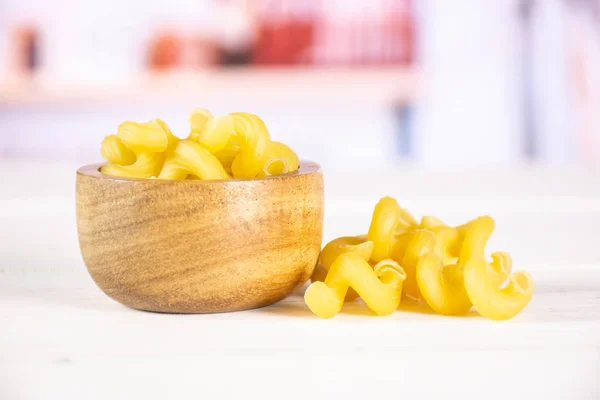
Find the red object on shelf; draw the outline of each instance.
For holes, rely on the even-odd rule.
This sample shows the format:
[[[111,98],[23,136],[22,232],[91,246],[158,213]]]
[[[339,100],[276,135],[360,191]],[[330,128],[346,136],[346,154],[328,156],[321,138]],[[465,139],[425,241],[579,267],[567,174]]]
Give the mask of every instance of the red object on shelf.
[[[412,11],[412,0],[364,0],[364,4],[356,1],[344,3],[328,3],[324,0],[306,0],[302,2],[291,0],[272,0],[263,2],[258,14],[259,33],[253,59],[256,64],[284,65],[308,63],[330,65],[405,65],[413,62],[414,34],[414,17]]]
[[[306,0],[302,2],[281,0],[273,0],[265,3],[259,11],[259,33],[253,59],[255,63],[260,64],[280,65],[299,64],[310,62],[309,52],[313,45],[314,33],[314,26],[317,16],[320,0]]]
[[[27,75],[35,71],[39,64],[39,50],[40,38],[38,30],[35,25],[25,24],[21,24],[12,30],[9,41],[8,67],[10,71],[16,75]]]
[[[148,63],[151,70],[164,71],[178,67],[181,61],[182,53],[182,44],[180,39],[175,34],[168,32],[163,32],[156,36],[152,41],[149,51]]]

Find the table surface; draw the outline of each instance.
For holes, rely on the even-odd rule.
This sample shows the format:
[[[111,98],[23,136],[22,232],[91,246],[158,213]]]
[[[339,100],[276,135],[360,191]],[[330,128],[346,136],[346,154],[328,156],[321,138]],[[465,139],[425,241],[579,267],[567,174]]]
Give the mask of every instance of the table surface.
[[[537,286],[532,303],[513,321],[491,322],[473,312],[463,317],[434,316],[426,307],[408,302],[390,317],[373,317],[361,302],[349,303],[333,321],[315,318],[304,305],[301,291],[273,306],[245,312],[207,315],[164,315],[131,310],[110,300],[97,289],[87,274],[78,251],[74,218],[74,164],[69,162],[28,162],[12,160],[0,163],[0,399],[213,398],[259,395],[264,398],[326,398],[418,395],[422,398],[546,398],[600,399],[600,233],[600,174],[586,170],[551,170],[529,167],[515,170],[443,171],[415,170],[409,167],[383,172],[327,172],[325,241],[339,235],[365,232],[375,200],[388,193],[417,214],[433,213],[453,224],[478,214],[488,213],[497,219],[497,230],[488,249],[512,252],[516,269],[529,269]]]

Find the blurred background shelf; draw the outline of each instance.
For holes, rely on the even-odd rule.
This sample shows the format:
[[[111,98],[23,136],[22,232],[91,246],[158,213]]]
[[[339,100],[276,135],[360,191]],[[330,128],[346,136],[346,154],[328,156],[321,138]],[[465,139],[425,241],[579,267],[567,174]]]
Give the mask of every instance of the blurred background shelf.
[[[558,165],[597,165],[600,160],[600,21],[597,1],[532,0],[461,2],[421,2],[413,0],[211,0],[129,1],[121,14],[113,12],[124,4],[120,1],[87,2],[64,0],[58,13],[54,2],[11,0],[0,5],[0,157],[97,157],[98,138],[112,132],[123,119],[142,121],[160,117],[182,136],[188,135],[188,112],[195,107],[209,108],[215,115],[242,109],[262,116],[275,136],[293,146],[305,158],[316,158],[324,165],[352,166],[356,164],[392,167],[402,160],[430,166],[509,166],[531,161]]]
[[[255,67],[225,68],[201,71],[146,74],[125,82],[104,84],[91,82],[54,82],[43,75],[24,80],[16,80],[0,85],[0,107],[32,107],[37,106],[68,107],[79,107],[103,105],[182,103],[196,102],[205,103],[207,98],[216,101],[231,99],[267,105],[342,105],[346,104],[386,106],[412,101],[418,94],[420,72],[416,68],[395,66],[362,68],[342,67],[312,68],[297,67],[293,68]]]

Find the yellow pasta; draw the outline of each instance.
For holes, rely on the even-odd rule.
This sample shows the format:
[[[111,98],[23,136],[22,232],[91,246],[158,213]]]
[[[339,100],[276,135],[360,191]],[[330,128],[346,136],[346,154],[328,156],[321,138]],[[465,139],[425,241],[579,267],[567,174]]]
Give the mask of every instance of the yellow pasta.
[[[333,240],[326,245],[323,249],[320,256],[319,263],[316,267],[311,277],[311,282],[324,281],[328,271],[333,263],[339,255],[349,252],[353,252],[357,254],[366,261],[370,260],[373,249],[373,242],[367,241],[366,236],[355,236],[353,237],[341,237]],[[345,297],[346,300],[352,300],[359,297],[357,293],[350,287]]]
[[[389,315],[399,306],[402,290],[402,285],[406,277],[402,268],[394,260],[385,260],[377,264],[373,268],[358,254],[351,252],[340,255],[331,266],[324,282],[317,281],[310,285],[305,294],[305,302],[313,313],[323,318],[330,318],[336,315],[341,310],[348,288],[352,287],[360,296],[371,310],[378,315]]]
[[[158,175],[157,179],[166,180],[178,180],[198,178],[194,175],[190,175],[189,170],[180,163],[175,155],[171,155],[165,162],[162,169]]]
[[[405,209],[401,207],[399,207],[400,210],[398,224],[396,228],[395,233],[397,235],[419,228],[419,224],[418,223],[412,214]]]
[[[241,150],[241,144],[238,137],[232,136],[229,141],[224,148],[214,154],[221,163],[228,174],[232,175],[231,167],[234,159],[235,159]]]
[[[118,126],[117,135],[131,150],[137,153],[148,152],[156,153],[166,151],[170,140],[168,134],[162,127],[162,126],[154,121],[143,123],[138,123],[131,121],[127,121]]]
[[[212,153],[218,152],[225,148],[230,139],[234,134],[234,120],[232,116],[228,115],[224,115],[216,118],[209,118],[202,130],[192,130],[190,139],[195,141]]]
[[[299,162],[298,157],[294,151],[284,144],[276,141],[270,141],[267,146],[263,161],[263,169],[259,172],[258,176],[277,175],[296,171],[299,167]]]
[[[433,310],[439,313],[449,315],[457,315],[466,313],[472,306],[466,291],[463,278],[465,265],[470,261],[484,259],[485,246],[494,228],[494,222],[492,218],[485,216],[470,222],[462,244],[459,258],[457,264],[444,265],[440,256],[434,253],[428,254],[417,263],[416,278],[420,293]]]
[[[110,163],[122,165],[132,165],[136,160],[136,154],[126,146],[117,135],[107,135],[101,144],[101,155]]]
[[[154,124],[158,126],[166,133],[167,137],[167,143],[168,141],[167,148],[165,154],[168,158],[174,151],[176,147],[180,140],[179,138],[174,135],[166,123],[160,119],[155,119],[149,122],[150,124]]]
[[[417,282],[416,275],[417,265],[421,257],[434,251],[436,243],[432,232],[425,230],[417,230],[402,235],[399,239],[391,254],[392,259],[396,260],[404,269],[407,275],[404,285],[405,294],[418,299],[422,298]]]
[[[483,259],[470,260],[465,266],[464,277],[464,284],[469,298],[480,314],[491,319],[498,320],[504,320],[512,318],[525,308],[531,300],[534,290],[534,286],[532,278],[527,272],[521,271],[510,274],[508,278],[508,284],[503,288],[499,288],[498,283],[504,275],[504,271],[498,271],[490,264]]]
[[[117,135],[111,135],[105,138],[101,146],[101,153],[109,163],[101,168],[102,172],[108,175],[136,178],[148,178],[156,176],[162,168],[166,155],[171,153],[179,140],[171,132],[167,125],[158,119],[141,124],[128,121],[120,125]],[[164,139],[166,144],[161,152],[152,151],[152,149],[163,148],[162,139]],[[145,138],[149,138],[148,142],[144,143]]]
[[[160,153],[141,153],[133,164],[127,165],[123,165],[108,163],[101,168],[101,172],[108,175],[123,177],[138,178],[143,179],[156,176],[161,170],[164,160],[164,154]]]
[[[310,279],[311,283],[318,282],[318,281],[323,282],[327,276],[328,270],[324,268],[321,264],[317,264],[312,274]],[[358,298],[360,296],[350,287],[347,292],[344,301],[351,301]]]
[[[449,226],[441,220],[439,218],[432,216],[423,216],[421,220],[420,227],[422,229],[427,229],[433,231],[435,231],[442,228],[448,228]]]
[[[347,252],[355,252],[366,261],[370,260],[373,250],[374,245],[373,242],[367,240],[363,237],[353,236],[348,237],[340,237],[329,242],[322,250],[320,258],[320,263],[327,271],[337,258],[340,255]]]
[[[325,318],[330,318],[339,312],[345,300],[353,298],[350,290],[354,289],[377,314],[386,315],[392,307],[380,299],[391,299],[389,287],[384,288],[375,283],[368,266],[372,264],[375,277],[380,277],[380,284],[388,281],[380,275],[381,264],[396,265],[395,271],[402,269],[402,288],[396,294],[425,300],[435,312],[448,315],[464,314],[475,305],[480,314],[491,319],[506,319],[514,317],[529,303],[533,294],[534,286],[530,275],[524,272],[511,273],[512,261],[509,254],[504,252],[491,253],[491,261],[485,260],[485,247],[495,227],[495,221],[489,216],[480,217],[453,228],[434,216],[423,216],[419,224],[410,213],[398,205],[394,199],[387,197],[381,199],[375,207],[368,235],[340,237],[330,242],[323,248],[320,261],[311,278],[313,283],[306,292],[305,301],[313,313]],[[365,285],[376,289],[365,291]],[[378,290],[380,298],[373,294]],[[386,261],[377,262],[384,256]],[[397,305],[398,298],[392,303]]]
[[[395,236],[399,221],[403,213],[396,200],[390,197],[384,197],[376,204],[368,234],[368,240],[374,243],[372,259],[377,262],[390,257],[390,254],[395,243]]]
[[[444,265],[453,264],[457,262],[458,258],[453,252],[461,238],[459,231],[456,228],[444,227],[433,231],[435,235],[435,246],[434,253],[440,258]]]
[[[178,167],[203,180],[228,179],[228,175],[216,157],[207,150],[197,143],[191,140],[181,140],[177,146],[173,156],[168,162],[170,170],[177,171]],[[171,177],[166,177],[161,174],[158,179],[171,179]]]
[[[270,135],[263,121],[255,115],[241,112],[238,112],[229,114],[234,118],[234,127],[235,135],[239,138],[242,148],[234,160],[231,166],[233,177],[238,178],[251,178],[256,177],[263,168],[264,162],[263,158],[270,140]]]
[[[208,110],[200,108],[196,108],[190,113],[189,120],[190,128],[190,133],[188,139],[192,140],[197,141],[199,135],[203,133],[205,129],[208,122],[215,117],[211,114]]]
[[[270,141],[269,133],[264,123],[258,116],[247,113],[236,113],[215,117],[206,109],[196,108],[189,116],[190,132],[186,140],[182,141],[174,135],[164,121],[157,119],[142,123],[126,121],[119,125],[116,134],[105,137],[101,145],[101,154],[108,162],[101,169],[102,173],[115,176],[145,179],[154,178],[173,180],[192,179],[207,179],[252,178],[258,176],[281,174],[298,170],[299,165],[298,158],[295,152],[282,143]]]

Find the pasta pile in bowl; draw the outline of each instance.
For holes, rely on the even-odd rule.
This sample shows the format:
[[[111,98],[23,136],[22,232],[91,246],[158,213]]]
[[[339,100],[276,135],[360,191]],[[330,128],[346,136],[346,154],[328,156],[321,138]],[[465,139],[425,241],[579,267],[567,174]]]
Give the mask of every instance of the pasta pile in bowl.
[[[486,244],[495,227],[495,221],[489,216],[478,217],[460,226],[453,227],[432,216],[424,216],[419,223],[408,211],[399,206],[395,199],[386,196],[376,204],[368,235],[341,237],[330,242],[323,248],[319,263],[311,277],[312,283],[305,292],[305,302],[313,313],[324,318],[332,318],[342,309],[344,301],[360,297],[376,315],[389,315],[398,307],[402,297],[408,297],[426,302],[435,312],[447,315],[463,315],[474,306],[481,315],[496,320],[511,319],[527,306],[533,295],[534,285],[530,275],[523,271],[511,272],[512,262],[510,255],[504,252],[493,252],[490,260],[486,259],[485,250]]]
[[[101,153],[107,163],[83,165],[76,172],[76,212],[78,236],[81,253],[89,274],[100,289],[113,299],[134,309],[172,313],[205,313],[238,311],[261,307],[280,301],[309,279],[321,251],[324,202],[323,175],[319,164],[308,160],[299,161],[295,152],[283,143],[272,141],[264,122],[257,115],[239,112],[215,117],[205,109],[194,109],[189,117],[190,129],[185,139],[178,138],[161,119],[155,119],[144,123],[125,121],[101,143]]]
[[[259,117],[250,113],[238,112],[215,117],[206,109],[194,109],[190,116],[190,132],[187,138],[183,140],[174,135],[164,121],[156,119],[143,123],[127,121],[118,126],[117,132],[106,137],[101,146],[101,153],[108,163],[100,169],[103,174],[120,177],[145,179],[152,178],[168,180],[198,179],[205,180],[219,180],[233,178],[244,179],[283,174],[296,171],[299,167],[299,161],[295,152],[283,143],[271,141],[268,129]]]

